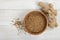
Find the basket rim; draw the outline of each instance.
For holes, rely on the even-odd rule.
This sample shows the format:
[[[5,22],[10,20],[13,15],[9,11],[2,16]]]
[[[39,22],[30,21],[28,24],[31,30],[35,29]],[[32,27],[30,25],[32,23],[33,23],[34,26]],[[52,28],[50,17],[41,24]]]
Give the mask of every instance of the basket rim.
[[[47,16],[40,10],[33,10],[29,12],[28,13],[25,17],[23,21],[23,25],[25,29],[25,31],[31,34],[36,35],[43,33],[46,29],[48,24]],[[39,12],[43,15],[46,20],[46,24],[44,30],[43,31],[36,34],[33,33],[27,30],[25,23],[26,18],[30,13],[31,12],[32,12],[35,11]]]

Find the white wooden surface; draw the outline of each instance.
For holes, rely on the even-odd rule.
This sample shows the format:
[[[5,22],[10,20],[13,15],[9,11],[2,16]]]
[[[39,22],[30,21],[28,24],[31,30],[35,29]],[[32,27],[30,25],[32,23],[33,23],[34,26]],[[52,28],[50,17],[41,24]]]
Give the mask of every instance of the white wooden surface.
[[[58,27],[54,29],[47,28],[45,32],[44,33],[40,35],[36,35],[36,36],[28,34],[21,30],[20,34],[18,36],[18,32],[16,28],[11,24],[11,20],[15,18],[21,18],[19,19],[23,20],[24,16],[28,13],[26,12],[34,9],[38,9],[38,7],[36,3],[39,1],[42,1],[40,0],[0,0],[0,40],[60,40],[60,7],[59,3],[60,5],[60,0],[41,0],[45,2],[53,3],[55,8],[58,10],[57,20],[58,24]]]

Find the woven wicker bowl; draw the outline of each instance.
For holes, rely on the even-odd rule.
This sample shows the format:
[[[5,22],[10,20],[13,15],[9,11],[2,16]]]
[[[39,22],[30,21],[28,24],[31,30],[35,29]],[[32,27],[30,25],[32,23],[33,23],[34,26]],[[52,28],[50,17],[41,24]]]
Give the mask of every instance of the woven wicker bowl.
[[[25,27],[25,31],[31,34],[37,35],[36,34],[40,34],[44,32],[47,26],[48,22],[46,15],[41,11],[40,10],[33,10],[33,11],[28,12],[28,14],[25,17],[23,21],[23,25]],[[39,18],[41,18],[42,15],[42,19],[44,19],[44,23],[40,22],[40,19]],[[30,30],[30,27],[31,27],[31,30]],[[30,20],[29,18],[31,18]],[[37,24],[38,26],[36,26]],[[33,29],[35,30],[33,31]],[[41,23],[42,23],[42,26]],[[39,28],[36,28],[39,27]],[[33,25],[35,25],[33,26]],[[36,30],[38,30],[36,31]],[[31,15],[32,15],[32,16]],[[37,20],[38,20],[38,21]],[[39,23],[40,23],[40,24]],[[39,25],[38,24],[39,24]],[[43,28],[42,27],[43,27]],[[35,29],[34,28],[35,28]],[[41,28],[42,28],[42,29]]]

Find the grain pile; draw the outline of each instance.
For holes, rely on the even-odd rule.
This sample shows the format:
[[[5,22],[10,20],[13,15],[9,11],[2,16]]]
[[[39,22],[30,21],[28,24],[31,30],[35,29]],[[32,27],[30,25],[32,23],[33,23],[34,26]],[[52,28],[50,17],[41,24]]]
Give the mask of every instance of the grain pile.
[[[26,16],[24,20],[24,25],[26,26],[24,26],[26,30],[28,30],[29,33],[33,34],[37,34],[42,32],[46,29],[47,23],[47,21],[45,17],[42,13],[43,12],[37,11],[33,11],[28,14]]]

